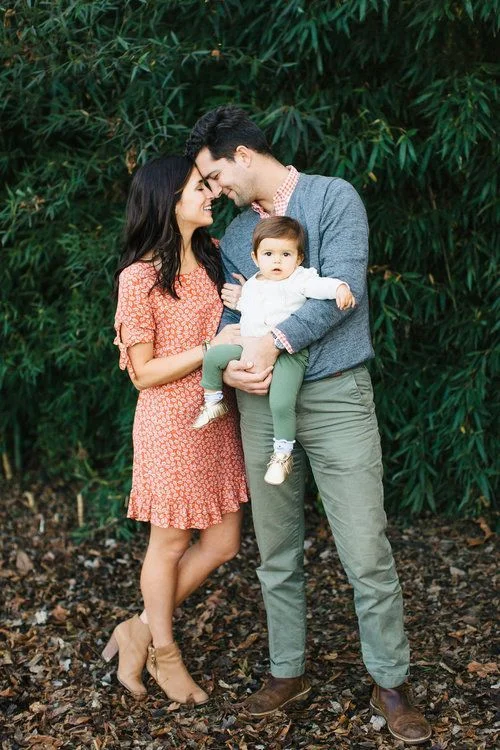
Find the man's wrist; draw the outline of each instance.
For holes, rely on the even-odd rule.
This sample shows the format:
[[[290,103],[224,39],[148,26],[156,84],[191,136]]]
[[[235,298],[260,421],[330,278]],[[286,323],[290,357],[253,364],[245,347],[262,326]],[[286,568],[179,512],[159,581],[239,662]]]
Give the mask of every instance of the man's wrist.
[[[280,354],[286,350],[286,348],[284,344],[278,337],[275,332],[271,331],[270,333],[272,337],[273,343],[274,346],[278,353],[279,354]]]

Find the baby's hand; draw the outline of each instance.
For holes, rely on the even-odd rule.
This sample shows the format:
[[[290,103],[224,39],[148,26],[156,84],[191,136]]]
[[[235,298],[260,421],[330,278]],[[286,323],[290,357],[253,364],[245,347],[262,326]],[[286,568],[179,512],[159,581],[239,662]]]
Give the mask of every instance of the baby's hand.
[[[237,284],[225,283],[220,294],[224,305],[230,309],[238,309],[238,303],[241,295],[242,287],[246,280],[241,274],[231,274],[240,282]]]
[[[343,283],[338,286],[336,296],[336,300],[338,308],[342,310],[355,307],[356,302],[354,296],[349,288],[347,284]]]

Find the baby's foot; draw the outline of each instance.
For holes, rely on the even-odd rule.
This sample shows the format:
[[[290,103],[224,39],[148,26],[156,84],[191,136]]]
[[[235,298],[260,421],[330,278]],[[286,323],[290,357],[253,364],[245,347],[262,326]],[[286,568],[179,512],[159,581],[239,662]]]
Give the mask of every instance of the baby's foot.
[[[206,403],[201,407],[197,417],[192,426],[195,429],[199,429],[206,426],[211,422],[223,416],[228,413],[228,406],[224,400],[221,400],[215,403]]]

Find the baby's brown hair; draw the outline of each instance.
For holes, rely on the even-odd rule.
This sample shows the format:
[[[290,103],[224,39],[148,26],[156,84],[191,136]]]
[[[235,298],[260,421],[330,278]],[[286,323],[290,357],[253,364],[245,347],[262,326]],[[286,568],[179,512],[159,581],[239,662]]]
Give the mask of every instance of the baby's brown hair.
[[[276,239],[284,237],[292,239],[296,241],[299,256],[304,257],[305,235],[302,225],[296,220],[287,216],[276,216],[262,219],[256,226],[253,234],[252,243],[253,252],[256,256],[260,243],[265,239]]]

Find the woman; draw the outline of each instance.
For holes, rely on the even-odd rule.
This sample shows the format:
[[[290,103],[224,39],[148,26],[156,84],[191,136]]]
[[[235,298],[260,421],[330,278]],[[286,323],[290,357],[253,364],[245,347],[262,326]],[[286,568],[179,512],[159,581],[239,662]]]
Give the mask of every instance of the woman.
[[[213,196],[190,161],[181,156],[161,157],[136,170],[128,198],[124,251],[117,271],[118,303],[115,321],[121,368],[126,369],[139,391],[133,431],[134,452],[133,479],[127,516],[150,523],[150,538],[141,573],[141,588],[146,612],[118,625],[102,655],[107,661],[119,651],[118,680],[138,699],[147,695],[140,676],[147,657],[147,669],[172,701],[201,704],[209,698],[189,675],[174,639],[172,618],[175,607],[202,584],[210,572],[238,552],[242,511],[239,505],[247,500],[243,458],[240,444],[236,414],[233,408],[217,425],[198,432],[190,428],[203,396],[200,384],[203,354],[210,343],[236,343],[239,339],[239,325],[227,326],[215,336],[223,307],[219,294],[222,283],[222,273],[217,248],[205,228],[213,223],[211,208]],[[192,529],[200,529],[199,541],[191,545]]]

